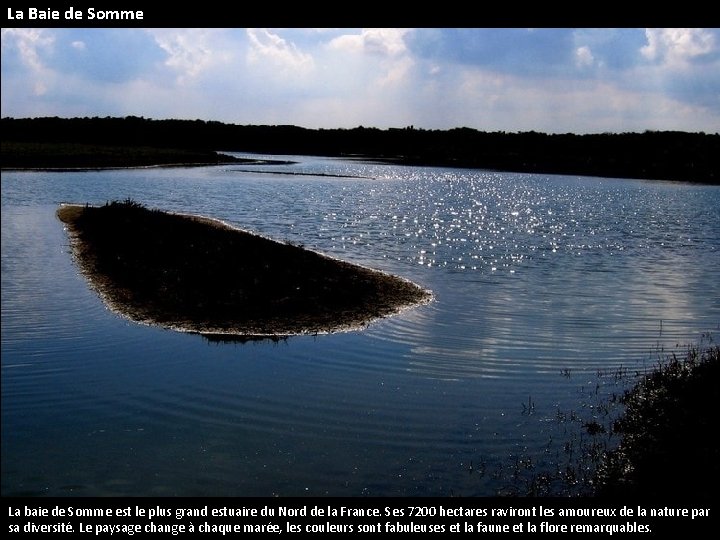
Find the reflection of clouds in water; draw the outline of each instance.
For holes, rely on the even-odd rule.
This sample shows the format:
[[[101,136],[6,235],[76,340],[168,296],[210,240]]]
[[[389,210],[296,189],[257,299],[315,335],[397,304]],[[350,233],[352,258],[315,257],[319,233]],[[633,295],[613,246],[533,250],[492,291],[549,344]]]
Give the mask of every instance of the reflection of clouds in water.
[[[629,260],[627,266],[628,278],[633,286],[628,288],[627,305],[637,320],[643,322],[647,330],[668,340],[673,340],[675,333],[682,335],[687,324],[699,320],[707,319],[711,323],[713,314],[720,322],[720,291],[708,285],[707,297],[711,302],[707,305],[698,305],[696,288],[706,281],[708,272],[713,270],[687,256],[678,256],[670,250],[664,254],[660,249],[644,260],[640,257]]]

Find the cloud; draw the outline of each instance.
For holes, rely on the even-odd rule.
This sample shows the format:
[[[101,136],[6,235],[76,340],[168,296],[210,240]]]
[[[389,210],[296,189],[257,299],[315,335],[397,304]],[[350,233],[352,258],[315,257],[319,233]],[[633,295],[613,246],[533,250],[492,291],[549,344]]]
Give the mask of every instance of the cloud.
[[[424,86],[422,102],[437,103],[435,107],[426,109],[424,122],[443,128],[466,126],[488,131],[527,131],[531,130],[555,133],[573,132],[588,133],[677,129],[678,123],[699,130],[716,132],[719,118],[719,114],[708,114],[707,110],[678,101],[672,97],[652,90],[623,89],[611,82],[604,82],[588,79],[547,81],[540,85],[536,81],[509,74],[499,74],[478,69],[457,71],[453,77]],[[424,123],[420,120],[416,120],[415,125]]]
[[[149,32],[157,44],[166,54],[164,65],[174,71],[180,84],[184,84],[196,78],[208,70],[231,61],[233,55],[228,51],[215,43],[221,33],[220,31],[211,29],[156,29]]]
[[[25,73],[25,79],[24,84],[15,85],[19,91],[37,96],[41,96],[47,93],[51,83],[53,72],[46,65],[45,57],[52,53],[55,42],[54,36],[46,30],[40,29],[14,29],[2,28],[2,65],[3,79],[16,73]],[[3,105],[7,101],[3,98]]]
[[[63,29],[2,29],[2,114],[13,116],[75,116],[136,115],[154,118],[198,118],[238,123],[296,124],[311,127],[352,127],[360,124],[383,128],[410,125],[431,129],[443,129],[467,125],[481,130],[579,132],[673,129],[716,132],[720,121],[720,30],[710,29],[423,29],[198,29],[69,28]]]
[[[13,49],[17,52],[20,62],[34,72],[42,72],[45,68],[42,58],[46,53],[52,49],[55,39],[48,31],[43,29],[7,28],[2,28],[2,45],[3,61],[7,56],[12,54],[11,50]]]
[[[585,48],[590,50],[594,59],[593,66],[602,71],[603,77],[613,72],[618,73],[645,62],[640,52],[640,48],[646,44],[646,37],[643,29],[625,28],[616,29],[608,28],[600,29],[575,29],[572,33],[575,51]]]
[[[647,45],[641,48],[642,55],[649,60],[675,67],[681,67],[699,60],[701,61],[711,56],[712,53],[717,53],[717,40],[714,32],[706,29],[676,28],[668,28],[664,29],[646,29]]]
[[[511,76],[521,85],[532,82],[538,97],[530,99],[535,102],[560,80],[565,87],[577,88],[587,83],[603,88],[612,95],[623,95],[626,102],[629,95],[639,95],[655,103],[663,97],[684,112],[684,122],[692,117],[697,125],[702,124],[705,130],[720,113],[720,69],[718,45],[720,31],[704,29],[545,29],[537,30],[503,29],[421,29],[407,33],[405,40],[427,75],[421,82],[427,85],[428,79],[434,78],[445,88],[474,77]],[[648,115],[647,125],[657,124],[651,112],[640,106]],[[629,118],[635,115],[626,107],[623,112]],[[609,111],[609,117],[619,119],[615,111]],[[523,103],[517,103],[514,110],[523,110]],[[593,102],[588,102],[585,108],[592,108]],[[608,106],[608,100],[600,100]]]
[[[293,43],[282,38],[277,34],[272,33],[267,29],[257,29],[251,28],[247,30],[247,35],[250,41],[250,48],[247,56],[249,64],[259,64],[265,62],[270,62],[273,66],[292,71],[303,71],[313,67],[314,63],[311,55],[303,52]]]
[[[141,30],[124,29],[3,29],[3,50],[2,61],[4,75],[19,76],[27,69],[35,76],[48,80],[52,78],[77,77],[92,81],[102,81],[116,83],[134,79],[152,71],[156,62],[162,58],[162,52],[147,34]]]
[[[657,93],[671,97],[680,103],[703,107],[710,117],[720,115],[720,29],[693,29],[673,28],[671,29],[649,29],[645,30],[646,42],[639,50],[644,60],[632,73],[632,78],[625,81],[628,87],[646,90],[652,89]]]
[[[370,29],[362,29],[359,34],[345,34],[337,37],[330,41],[329,48],[352,53],[360,53],[381,56],[398,56],[407,52],[407,48],[403,38],[409,29],[389,28],[391,29],[373,28]]]
[[[576,57],[576,63],[577,67],[581,68],[593,65],[595,59],[589,47],[587,46],[583,46],[576,49],[575,53]]]
[[[367,95],[380,91],[395,91],[398,87],[407,83],[410,78],[415,62],[405,44],[404,37],[410,30],[398,28],[393,29],[372,28],[339,35],[330,40],[324,48],[327,55],[333,58],[334,70],[356,81],[356,90]]]

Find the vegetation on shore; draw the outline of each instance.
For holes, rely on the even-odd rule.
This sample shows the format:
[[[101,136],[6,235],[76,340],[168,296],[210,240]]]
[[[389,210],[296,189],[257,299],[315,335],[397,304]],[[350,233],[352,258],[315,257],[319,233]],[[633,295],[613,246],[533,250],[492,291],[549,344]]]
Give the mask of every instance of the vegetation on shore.
[[[539,468],[533,456],[523,452],[514,453],[499,463],[487,462],[483,459],[469,465],[471,470],[505,483],[497,495],[543,497],[594,497],[669,501],[714,499],[720,476],[720,454],[714,435],[717,424],[714,407],[718,399],[718,377],[720,373],[720,346],[713,344],[711,335],[705,334],[699,345],[678,348],[673,354],[659,353],[655,366],[632,369],[622,366],[608,370],[597,370],[597,383],[588,385],[585,377],[579,391],[580,401],[575,410],[557,410],[554,420],[562,433],[562,437],[550,436],[544,451],[551,464]],[[535,404],[531,397],[522,405],[522,415],[535,415]],[[574,374],[569,369],[561,371],[561,376],[571,378]]]
[[[1,141],[2,169],[80,169],[190,165],[210,165],[241,161],[234,157],[208,150],[201,150],[162,148],[146,146],[126,146],[64,142],[26,142]]]
[[[446,130],[427,130],[410,127],[384,130],[359,126],[352,129],[308,129],[295,126],[237,125],[197,120],[154,120],[130,116],[125,118],[41,118],[25,119],[3,118],[0,122],[2,140],[17,143],[52,143],[207,150],[358,157],[408,164],[464,167],[523,172],[676,180],[720,184],[720,134],[676,132],[610,133],[581,135],[528,132],[484,132],[464,127]],[[15,157],[3,145],[2,167],[6,169]]]
[[[644,377],[620,399],[625,408],[624,414],[614,423],[613,428],[622,438],[618,448],[606,454],[596,477],[596,495],[612,497],[695,498],[715,498],[720,477],[720,448],[716,439],[717,425],[716,408],[720,395],[720,345],[709,347],[691,347],[684,358],[678,358],[674,353],[669,360]]]
[[[230,227],[218,221],[195,216],[172,214],[149,209],[131,200],[110,202],[101,207],[62,205],[57,213],[73,237],[73,249],[86,276],[111,307],[134,320],[197,333],[238,335],[248,337],[323,333],[361,327],[380,317],[388,316],[403,308],[430,301],[432,294],[413,283],[395,276],[337,260],[297,246],[281,243]]]

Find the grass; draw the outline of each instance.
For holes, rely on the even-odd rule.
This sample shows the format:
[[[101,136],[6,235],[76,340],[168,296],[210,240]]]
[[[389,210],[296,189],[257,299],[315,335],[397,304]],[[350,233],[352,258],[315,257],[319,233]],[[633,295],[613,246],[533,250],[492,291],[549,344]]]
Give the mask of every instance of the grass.
[[[622,366],[609,370],[597,370],[597,382],[580,387],[581,402],[577,410],[565,411],[558,408],[554,420],[558,429],[551,435],[543,452],[546,464],[539,467],[523,449],[496,463],[479,460],[483,467],[470,467],[471,472],[479,472],[505,484],[497,495],[541,497],[597,497],[669,500],[686,499],[714,499],[720,476],[720,457],[715,437],[717,429],[716,412],[720,374],[720,346],[714,345],[708,333],[697,346],[678,347],[675,353],[660,352],[655,365],[637,370]],[[530,398],[519,405],[518,414],[525,415],[535,414],[535,402]],[[567,378],[574,376],[569,369],[562,369],[560,375]]]
[[[131,200],[109,202],[101,207],[62,205],[57,215],[67,226],[73,237],[73,249],[84,273],[110,306],[133,320],[211,335],[270,336],[323,333],[364,326],[377,318],[390,315],[405,307],[429,301],[430,292],[404,279],[330,258],[315,252],[238,230],[211,219],[150,210]]]
[[[716,441],[717,425],[716,409],[720,395],[720,347],[716,345],[707,347],[690,347],[684,357],[672,356],[625,393],[621,400],[625,407],[624,415],[615,422],[613,428],[622,438],[618,448],[607,454],[598,470],[596,494],[601,496],[686,497],[710,498],[715,496],[720,475],[720,451]]]

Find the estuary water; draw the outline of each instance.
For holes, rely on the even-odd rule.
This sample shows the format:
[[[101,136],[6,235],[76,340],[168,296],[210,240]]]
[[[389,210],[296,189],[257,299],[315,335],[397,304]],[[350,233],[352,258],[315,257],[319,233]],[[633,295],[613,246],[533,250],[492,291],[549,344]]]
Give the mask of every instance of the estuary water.
[[[614,444],[612,434],[589,435],[584,424],[617,414],[604,404],[663,356],[720,333],[720,187],[667,182],[402,166],[307,156],[271,156],[296,163],[72,172],[2,172],[2,495],[85,496],[489,496],[583,487],[568,471],[584,469],[589,453]],[[203,214],[264,235],[408,278],[434,292],[434,301],[352,332],[242,343],[209,341],[201,336],[136,324],[107,309],[80,273],[70,253],[68,236],[54,213],[62,202],[99,204],[128,198],[161,210]]]

